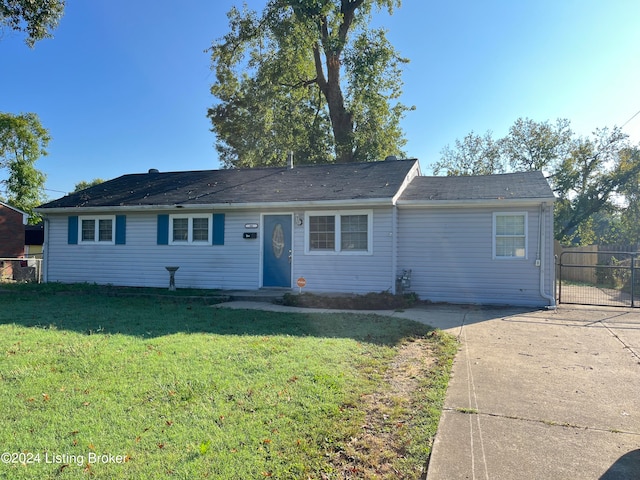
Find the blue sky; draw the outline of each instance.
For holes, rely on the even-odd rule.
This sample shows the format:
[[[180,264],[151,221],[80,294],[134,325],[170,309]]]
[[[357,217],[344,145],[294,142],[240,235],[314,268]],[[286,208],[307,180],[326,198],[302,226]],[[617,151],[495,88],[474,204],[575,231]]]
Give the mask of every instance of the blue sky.
[[[77,182],[98,177],[106,179],[156,168],[165,171],[219,168],[206,110],[215,101],[208,90],[214,79],[205,49],[228,31],[226,11],[242,2],[219,0],[189,0],[182,2],[163,0],[68,0],[65,14],[52,39],[42,40],[31,50],[24,44],[22,35],[5,30],[0,39],[0,112],[36,112],[52,137],[48,154],[36,164],[47,176],[47,194],[52,200],[72,190]],[[445,1],[405,0],[392,17],[385,12],[376,13],[374,22],[388,29],[388,36],[397,50],[411,61],[404,69],[404,103],[417,107],[401,123],[408,139],[407,156],[419,158],[426,175],[444,147],[472,131],[481,134],[489,130],[497,137],[502,136],[519,116],[541,121],[568,117],[576,133],[587,136],[597,127],[622,125],[634,143],[640,142],[640,115],[628,120],[640,110],[640,1],[628,0]],[[248,6],[260,10],[265,1],[251,0]]]

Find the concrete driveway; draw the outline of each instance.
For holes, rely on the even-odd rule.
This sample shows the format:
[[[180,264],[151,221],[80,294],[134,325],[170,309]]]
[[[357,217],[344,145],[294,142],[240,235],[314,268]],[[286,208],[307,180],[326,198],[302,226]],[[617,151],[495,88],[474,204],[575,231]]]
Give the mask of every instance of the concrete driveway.
[[[550,311],[494,310],[483,308],[452,307],[439,316],[434,312],[425,312],[425,321],[459,336],[462,348],[456,358],[443,413],[428,468],[427,480],[481,479],[485,480],[508,479],[640,479],[640,309],[573,307]]]

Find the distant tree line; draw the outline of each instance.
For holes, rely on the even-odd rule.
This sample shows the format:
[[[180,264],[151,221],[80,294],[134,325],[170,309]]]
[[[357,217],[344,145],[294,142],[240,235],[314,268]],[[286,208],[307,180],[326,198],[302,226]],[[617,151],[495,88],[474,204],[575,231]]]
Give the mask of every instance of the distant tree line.
[[[569,120],[559,118],[554,124],[548,121],[537,122],[527,118],[518,118],[504,137],[495,139],[490,131],[481,136],[471,132],[452,146],[445,146],[438,161],[432,165],[435,174],[460,175],[480,175],[518,171],[540,170],[545,173],[558,199],[555,208],[555,238],[566,244],[583,245],[597,243],[638,244],[640,240],[640,146],[631,145],[627,136],[618,127],[596,129],[590,137],[577,136],[571,129]]]

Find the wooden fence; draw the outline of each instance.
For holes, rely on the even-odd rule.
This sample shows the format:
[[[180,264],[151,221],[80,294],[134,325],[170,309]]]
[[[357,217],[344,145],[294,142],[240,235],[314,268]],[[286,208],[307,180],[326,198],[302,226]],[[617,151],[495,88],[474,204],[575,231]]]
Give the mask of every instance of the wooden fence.
[[[572,247],[563,247],[556,240],[555,245],[555,255],[558,262],[562,258],[563,265],[571,265],[582,266],[579,268],[563,267],[562,276],[564,280],[576,282],[596,284],[596,268],[581,268],[583,267],[595,267],[598,262],[599,245],[595,245]],[[581,252],[586,252],[593,253],[593,255],[586,255]]]
[[[640,252],[640,245],[594,245],[571,247],[565,247],[555,240],[554,249],[557,263],[561,261],[563,265],[562,274],[563,280],[593,284],[597,284],[597,271],[595,267],[599,265],[610,265],[612,254],[607,254],[607,252]],[[570,267],[575,264],[574,268]]]

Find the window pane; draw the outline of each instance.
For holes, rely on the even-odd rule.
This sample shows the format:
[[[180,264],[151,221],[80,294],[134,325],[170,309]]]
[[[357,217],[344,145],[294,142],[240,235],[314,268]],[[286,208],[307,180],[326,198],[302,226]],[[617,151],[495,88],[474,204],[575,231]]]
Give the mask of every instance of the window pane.
[[[188,241],[188,218],[173,218],[173,241]]]
[[[82,241],[95,241],[95,220],[82,220]]]
[[[368,250],[368,215],[351,215],[349,216],[341,216],[341,250]]]
[[[335,250],[335,216],[311,216],[309,219],[309,246],[310,250]]]
[[[524,216],[522,215],[509,216],[505,215],[496,216],[496,235],[524,235],[525,229],[524,220]]]
[[[99,219],[99,241],[112,241],[113,230],[112,227],[112,219]]]
[[[206,218],[193,218],[193,241],[202,241],[209,242],[209,219],[205,217]]]
[[[496,240],[496,256],[501,257],[525,257],[525,237],[497,237]]]

